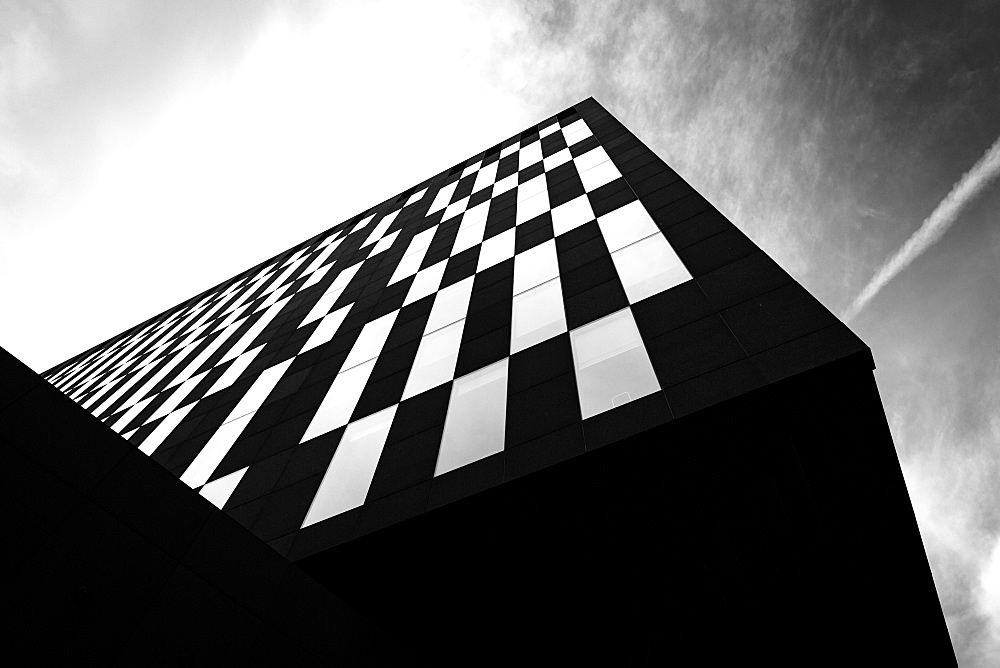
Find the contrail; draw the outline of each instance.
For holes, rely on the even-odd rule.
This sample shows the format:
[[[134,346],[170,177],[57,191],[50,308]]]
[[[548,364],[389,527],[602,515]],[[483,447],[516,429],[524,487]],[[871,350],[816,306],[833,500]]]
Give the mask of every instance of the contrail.
[[[858,295],[844,314],[844,321],[852,320],[886,284],[939,239],[952,226],[962,209],[1000,175],[1000,138],[998,138],[977,163],[961,178],[920,227],[902,246],[899,250],[878,269],[872,279]]]

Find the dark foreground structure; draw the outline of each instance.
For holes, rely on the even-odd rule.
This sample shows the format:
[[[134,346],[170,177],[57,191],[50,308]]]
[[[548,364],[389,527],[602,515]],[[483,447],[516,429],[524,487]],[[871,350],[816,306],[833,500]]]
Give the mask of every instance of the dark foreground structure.
[[[757,659],[780,665],[876,664],[954,665],[955,660],[877,390],[870,349],[591,98],[43,374],[48,383],[5,354],[0,433],[9,462],[4,482],[19,503],[12,521],[17,638],[46,659],[117,665],[725,665]]]

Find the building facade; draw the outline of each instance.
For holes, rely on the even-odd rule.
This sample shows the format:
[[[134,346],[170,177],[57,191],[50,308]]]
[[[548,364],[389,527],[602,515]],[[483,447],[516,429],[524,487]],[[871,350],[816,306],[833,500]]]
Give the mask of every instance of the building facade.
[[[765,652],[775,661],[821,647],[828,657],[899,657],[901,642],[946,658],[951,648],[874,383],[871,352],[859,339],[592,98],[585,100],[43,374],[49,382],[202,497],[423,655],[460,662],[567,661],[653,665],[681,656],[728,660]],[[920,641],[903,641],[895,625],[926,631]]]

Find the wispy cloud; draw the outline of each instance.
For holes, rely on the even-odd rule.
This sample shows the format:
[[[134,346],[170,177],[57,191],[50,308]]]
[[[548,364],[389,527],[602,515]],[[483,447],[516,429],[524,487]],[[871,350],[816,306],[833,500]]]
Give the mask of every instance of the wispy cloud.
[[[871,301],[885,285],[908,266],[944,235],[947,230],[954,224],[964,207],[973,200],[1000,175],[1000,138],[998,138],[973,167],[963,175],[920,227],[901,247],[897,252],[880,267],[845,312],[844,319],[849,322]]]

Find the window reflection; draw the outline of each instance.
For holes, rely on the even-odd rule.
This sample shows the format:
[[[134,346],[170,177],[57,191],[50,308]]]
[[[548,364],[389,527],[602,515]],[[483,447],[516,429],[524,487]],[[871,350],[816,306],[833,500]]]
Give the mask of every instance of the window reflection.
[[[508,359],[501,361],[456,380],[453,386],[440,449],[435,469],[435,476],[458,468],[503,450],[505,427]]]

